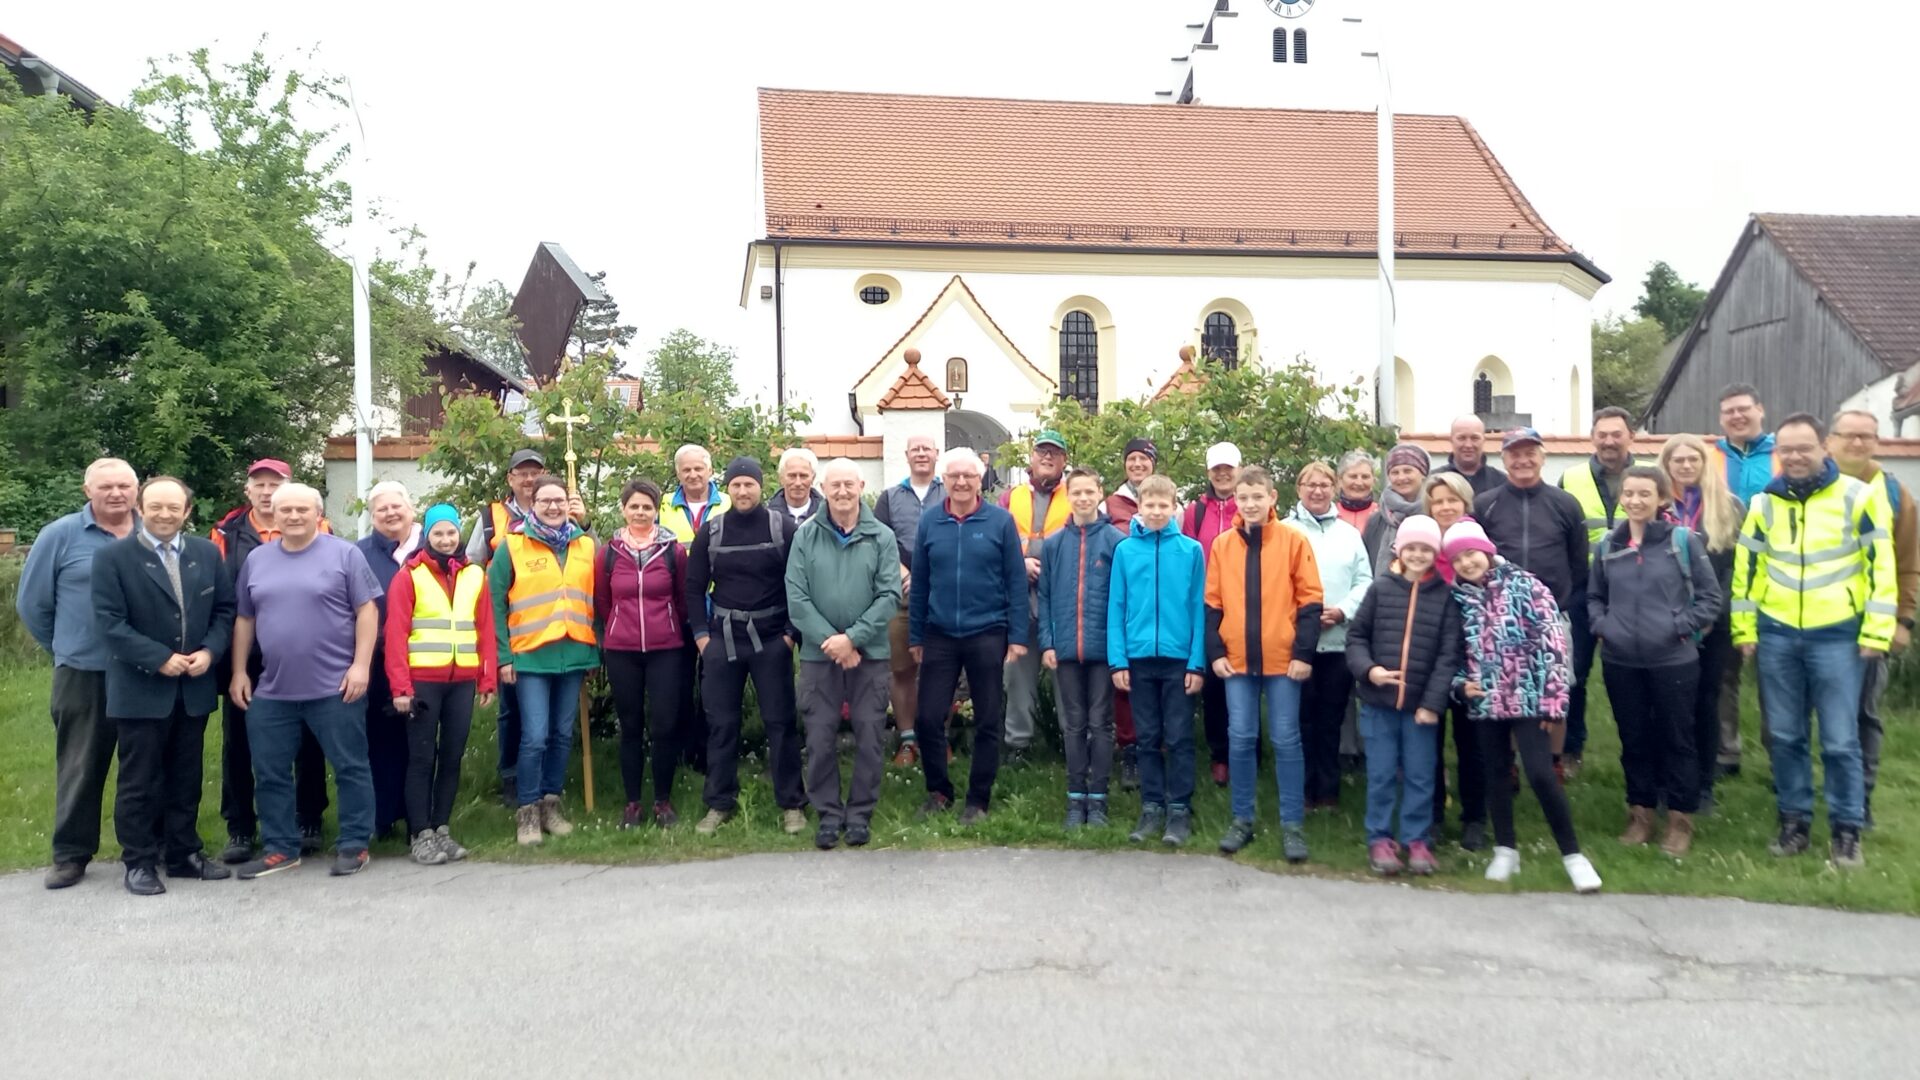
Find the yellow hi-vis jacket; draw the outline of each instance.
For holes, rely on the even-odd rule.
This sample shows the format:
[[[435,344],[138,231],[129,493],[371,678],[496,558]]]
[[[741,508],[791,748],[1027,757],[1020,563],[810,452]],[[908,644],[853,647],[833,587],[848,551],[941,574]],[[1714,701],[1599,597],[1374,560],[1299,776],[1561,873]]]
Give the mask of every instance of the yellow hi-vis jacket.
[[[1594,473],[1596,463],[1590,458],[1588,461],[1567,469],[1560,478],[1559,486],[1579,501],[1583,514],[1583,525],[1588,529],[1589,546],[1594,545],[1622,519],[1617,504],[1610,513]],[[1630,457],[1628,467],[1636,463]]]
[[[1732,640],[1737,645],[1757,642],[1759,614],[1798,630],[1812,630],[1860,619],[1859,642],[1862,647],[1888,651],[1896,625],[1897,585],[1891,523],[1878,523],[1870,512],[1877,504],[1872,487],[1837,472],[1834,479],[1801,502],[1783,494],[1784,482],[1777,480],[1755,497],[1744,520],[1733,570],[1731,614]]]
[[[480,666],[478,629],[474,618],[486,580],[484,570],[470,563],[462,567],[455,578],[453,597],[449,597],[439,579],[424,563],[411,571],[414,588],[414,603],[407,646],[408,665],[415,668],[453,667],[477,670]]]
[[[509,645],[513,654],[529,653],[545,645],[570,638],[591,646],[596,644],[593,621],[595,541],[584,534],[570,542],[564,567],[548,546],[518,533],[507,538],[514,578],[507,599]]]

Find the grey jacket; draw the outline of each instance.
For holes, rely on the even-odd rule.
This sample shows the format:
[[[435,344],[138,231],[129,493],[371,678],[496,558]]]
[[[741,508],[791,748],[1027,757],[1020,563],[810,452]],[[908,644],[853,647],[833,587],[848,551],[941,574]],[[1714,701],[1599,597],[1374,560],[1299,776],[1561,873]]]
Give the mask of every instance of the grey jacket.
[[[935,476],[924,501],[918,498],[910,485],[910,478],[882,489],[878,495],[874,509],[875,516],[880,523],[891,529],[897,539],[900,565],[910,567],[919,523],[927,507],[941,503],[945,499],[944,483]]]
[[[1657,521],[1648,523],[1640,548],[1628,546],[1629,525],[1623,522],[1604,537],[1591,564],[1587,590],[1589,623],[1593,636],[1601,641],[1603,662],[1622,667],[1657,668],[1693,662],[1699,654],[1692,635],[1711,628],[1723,608],[1723,591],[1713,572],[1704,541],[1691,535],[1687,547],[1688,567],[1682,567],[1670,524]],[[1687,575],[1692,579],[1692,596],[1688,592]]]

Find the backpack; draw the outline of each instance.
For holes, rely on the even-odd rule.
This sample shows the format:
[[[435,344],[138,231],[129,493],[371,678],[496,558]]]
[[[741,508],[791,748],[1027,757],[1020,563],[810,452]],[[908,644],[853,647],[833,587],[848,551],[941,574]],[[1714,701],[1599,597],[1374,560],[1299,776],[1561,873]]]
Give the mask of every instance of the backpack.
[[[1689,609],[1695,600],[1695,589],[1691,571],[1691,529],[1683,525],[1673,525],[1670,530],[1668,548],[1678,562]],[[1604,560],[1612,551],[1612,529],[1602,537],[1598,545],[1598,556]],[[1704,638],[1704,630],[1696,630],[1688,636],[1697,647]]]
[[[760,544],[748,545],[746,549],[764,547],[779,547],[785,540],[790,521],[788,515],[776,513],[771,506],[763,504],[763,509],[768,516],[770,540]],[[711,532],[710,551],[724,548],[724,522],[728,513],[721,513],[710,518],[706,527]]]

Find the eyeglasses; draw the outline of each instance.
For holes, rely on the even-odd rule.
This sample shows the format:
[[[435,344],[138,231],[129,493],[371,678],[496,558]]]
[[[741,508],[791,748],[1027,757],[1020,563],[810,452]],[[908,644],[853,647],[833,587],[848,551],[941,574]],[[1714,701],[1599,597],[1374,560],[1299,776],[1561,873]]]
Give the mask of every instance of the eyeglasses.
[[[534,503],[535,507],[563,507],[567,505],[569,500],[565,498],[560,498],[556,499],[536,499]]]
[[[1863,443],[1876,441],[1878,437],[1876,432],[1854,433],[1845,433],[1835,432],[1834,437],[1845,442],[1859,442]]]

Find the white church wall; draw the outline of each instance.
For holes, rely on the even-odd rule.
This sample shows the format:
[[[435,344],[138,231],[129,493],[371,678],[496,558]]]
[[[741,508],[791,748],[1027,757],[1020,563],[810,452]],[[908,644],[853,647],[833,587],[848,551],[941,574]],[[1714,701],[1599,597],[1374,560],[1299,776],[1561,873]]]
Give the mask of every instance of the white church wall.
[[[1374,64],[1360,54],[1373,48],[1374,35],[1367,23],[1374,5],[1366,0],[1293,0],[1282,5],[1293,17],[1281,17],[1260,0],[1232,0],[1229,17],[1213,17],[1212,48],[1198,47],[1181,67],[1191,67],[1195,102],[1203,105],[1321,109],[1371,109],[1377,99]],[[1275,31],[1286,33],[1286,59],[1275,62]],[[1304,43],[1306,63],[1296,63],[1296,47]],[[1304,35],[1304,42],[1296,40],[1296,31]]]
[[[1883,438],[1907,434],[1892,418],[1894,403],[1899,394],[1901,374],[1894,374],[1864,386],[1839,404],[1837,411],[1857,409],[1869,412],[1878,419],[1879,433]]]

